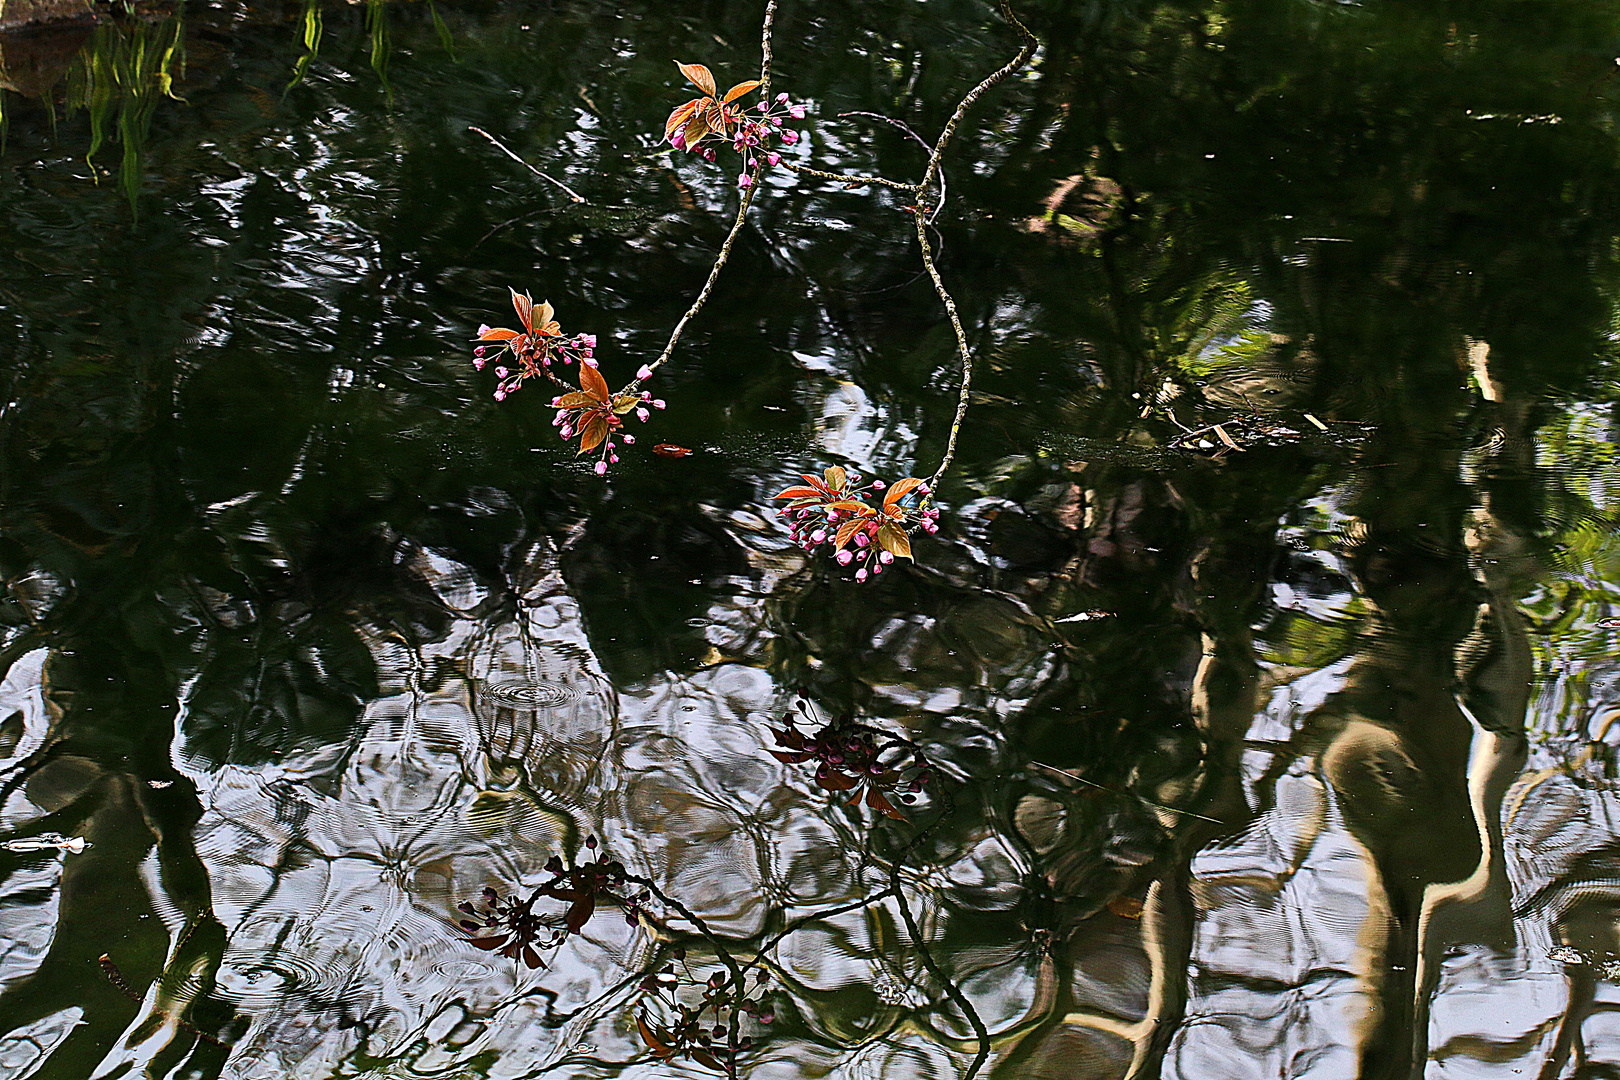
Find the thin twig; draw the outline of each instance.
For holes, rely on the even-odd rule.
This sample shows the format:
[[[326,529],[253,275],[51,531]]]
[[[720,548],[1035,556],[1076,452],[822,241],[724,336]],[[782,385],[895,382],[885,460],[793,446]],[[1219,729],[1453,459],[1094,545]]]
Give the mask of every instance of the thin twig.
[[[1005,65],[980,82],[962,99],[934,145],[924,176],[919,186],[920,190],[927,190],[940,172],[943,155],[960,122],[971,107],[983,94],[1021,69],[1033,55],[1041,42],[1014,14],[1008,0],[997,0],[1004,19],[1023,37],[1024,43],[1017,55]],[[938,212],[940,206],[936,206],[930,216]]]
[[[962,363],[962,373],[958,404],[950,429],[947,446],[939,466],[929,480],[929,489],[937,488],[940,479],[948,468],[954,456],[960,431],[968,406],[973,370],[972,359],[965,332],[959,317],[955,303],[945,286],[934,262],[927,234],[928,222],[920,207],[913,215],[923,262],[947,313],[955,334]]]
[[[785,160],[779,162],[782,167],[799,174],[842,183],[850,186],[877,185],[914,194],[921,190],[918,185],[888,179],[883,177],[855,174],[844,174],[816,169]]]
[[[757,168],[755,181],[743,190],[736,217],[721,247],[704,285],[695,300],[677,323],[659,357],[647,367],[648,375],[663,365],[672,354],[685,328],[705,305],[728,259],[736,239],[743,227],[757,187]],[[767,0],[762,29],[761,90],[768,95],[772,56],[770,43],[777,0]],[[638,377],[624,387],[620,394],[634,393],[645,379]]]
[[[900,856],[892,861],[890,867],[890,891],[894,895],[909,935],[925,968],[939,981],[948,996],[972,1027],[978,1044],[977,1052],[962,1080],[972,1080],[987,1060],[990,1048],[989,1032],[976,1010],[957,985],[937,964],[907,901],[899,879],[900,871],[905,859],[927,834],[951,813],[954,805],[948,804],[928,827],[922,830],[903,848]]]
[[[928,142],[912,128],[904,122],[880,113],[858,110],[838,114],[839,118],[854,117],[862,117],[877,120],[890,125],[901,131],[922,147],[925,152],[931,152],[932,148]],[[939,173],[939,186],[938,203],[942,205],[946,199],[947,189],[946,178],[942,167]],[[920,186],[911,186],[910,190],[920,190]]]
[[[483,136],[508,156],[531,171],[535,175],[558,187],[568,195],[574,203],[585,203],[587,200],[565,184],[546,174],[519,156],[497,138],[486,131],[476,126],[469,126],[468,130]]]

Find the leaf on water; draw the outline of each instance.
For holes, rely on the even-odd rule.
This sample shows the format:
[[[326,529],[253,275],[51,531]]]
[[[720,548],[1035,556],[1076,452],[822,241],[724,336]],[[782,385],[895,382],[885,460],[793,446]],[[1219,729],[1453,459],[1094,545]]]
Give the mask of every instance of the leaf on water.
[[[1214,430],[1224,444],[1233,450],[1242,450],[1241,446],[1229,435],[1221,425],[1215,425]]]
[[[689,448],[667,443],[658,443],[653,448],[653,452],[659,456],[671,458],[679,458],[691,455],[693,451]]]
[[[1142,918],[1144,907],[1143,901],[1134,897],[1122,896],[1111,898],[1107,903],[1108,910],[1119,917],[1136,920]]]
[[[677,61],[677,66],[685,78],[712,98],[716,93],[716,84],[710,71],[706,66],[699,64],[684,64]]]
[[[1326,432],[1330,429],[1324,423],[1312,414],[1308,412],[1304,414],[1304,418],[1322,432]]]

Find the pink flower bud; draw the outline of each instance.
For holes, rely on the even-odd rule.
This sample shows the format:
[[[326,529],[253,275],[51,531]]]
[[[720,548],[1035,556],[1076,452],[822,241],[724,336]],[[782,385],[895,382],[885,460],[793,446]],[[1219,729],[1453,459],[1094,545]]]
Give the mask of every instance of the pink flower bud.
[[[798,134],[794,131],[790,129],[785,129],[780,132],[781,141],[786,145],[794,145],[798,140]]]
[[[643,408],[636,408],[635,414],[640,422],[647,422],[650,415],[647,409]]]
[[[768,164],[774,167],[780,164],[781,156],[773,151],[764,155]]]
[[[479,346],[472,351],[475,358],[480,358],[484,356],[486,351],[485,347]]]
[[[489,332],[491,328],[488,324],[480,324],[478,331],[480,337]]]
[[[626,445],[634,445],[636,440],[633,435],[626,433],[623,437]]]
[[[869,543],[869,538],[864,532],[855,534],[854,541],[857,546],[861,548],[867,547]]]
[[[783,92],[778,94],[775,100],[775,104],[781,104],[787,102],[789,99],[789,93]]]
[[[652,402],[654,409],[663,410],[666,408],[666,402],[662,399],[654,399]]]
[[[505,389],[497,389],[494,393],[494,399],[498,402],[503,401],[507,395]]]
[[[827,538],[827,532],[823,529],[819,529],[811,534],[811,539],[817,544],[825,542]]]
[[[594,468],[595,473],[599,476],[605,475],[608,467],[607,461],[603,460],[598,460],[595,465]]]
[[[473,362],[476,370],[482,371],[488,362],[484,358],[475,358]]]
[[[738,184],[739,188],[745,189],[751,186],[753,182],[748,173],[744,172],[739,177]]]
[[[560,430],[559,434],[562,439],[567,440],[571,439],[573,433],[571,425],[564,424]]]
[[[683,131],[676,131],[670,138],[671,145],[677,150],[685,150],[687,147]]]
[[[854,559],[854,553],[846,549],[839,552],[836,556],[836,561],[842,566],[846,566]]]
[[[502,367],[496,367],[495,372],[498,378],[504,379],[508,377],[510,373],[508,368]]]
[[[880,479],[877,479],[872,482],[873,489],[879,491],[884,490],[886,486],[885,482]]]
[[[639,380],[644,380],[650,378],[652,374],[652,370],[648,365],[643,365],[637,370],[636,377]]]
[[[888,565],[894,561],[894,557],[892,553],[886,550],[879,553],[879,562],[884,565]]]
[[[610,455],[610,459],[612,463],[617,464],[620,460],[618,455],[615,453]]]
[[[867,580],[868,576],[868,572],[864,567],[856,571],[855,578],[857,582],[863,582]]]

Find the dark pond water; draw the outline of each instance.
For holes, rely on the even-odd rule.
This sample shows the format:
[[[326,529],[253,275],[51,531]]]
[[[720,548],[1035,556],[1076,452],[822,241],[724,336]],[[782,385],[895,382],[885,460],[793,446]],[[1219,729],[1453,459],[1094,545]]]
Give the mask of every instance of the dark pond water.
[[[1607,1077],[1620,1075],[1620,570],[1616,339],[1620,276],[1620,8],[1616,1],[1023,0],[1042,52],[972,109],[944,159],[949,195],[929,235],[977,366],[957,459],[934,493],[941,527],[872,581],[797,548],[771,509],[776,492],[834,464],[886,479],[932,474],[949,438],[959,378],[953,331],[921,265],[908,194],[768,171],[713,298],[648,387],[667,400],[604,480],[559,439],[543,385],[497,404],[468,344],[481,323],[511,324],[508,285],[548,300],[616,386],[657,355],[705,276],[737,209],[736,168],[659,148],[684,60],[714,67],[723,87],[758,71],[761,0],[310,3],[107,10],[0,32],[0,756],[0,1075],[10,1078],[704,1076],[887,1078]],[[810,107],[789,160],[916,180],[926,156],[879,112],[934,138],[970,85],[1014,56],[1018,37],[980,0],[782,3],[773,85]],[[929,763],[921,793],[893,819],[849,800],[849,761],[790,760],[827,724],[829,750],[860,758],[862,732]],[[486,886],[533,904],[538,970],[456,926]],[[670,1046],[715,971],[723,1033]],[[474,125],[582,196],[580,204],[498,151]],[[0,22],[62,13],[5,0]]]

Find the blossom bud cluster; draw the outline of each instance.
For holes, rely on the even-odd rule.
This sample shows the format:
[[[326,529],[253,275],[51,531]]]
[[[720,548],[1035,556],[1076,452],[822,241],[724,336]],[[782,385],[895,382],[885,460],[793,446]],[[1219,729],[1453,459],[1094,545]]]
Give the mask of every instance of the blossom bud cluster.
[[[897,532],[902,538],[913,528],[936,534],[939,511],[926,504],[932,490],[924,483],[910,489],[903,500],[884,499],[885,481],[875,478],[865,483],[859,473],[845,472],[843,484],[829,488],[815,500],[801,498],[778,512],[781,518],[789,527],[791,540],[809,554],[826,548],[841,567],[852,568],[855,581],[862,582],[881,574],[895,562],[894,544],[886,541],[885,529]],[[899,549],[904,553],[910,548],[908,543]]]
[[[720,107],[718,126],[705,131],[694,143],[688,143],[688,129],[678,128],[668,136],[674,149],[695,153],[711,163],[717,160],[715,144],[727,144],[744,159],[744,168],[738,179],[738,186],[746,189],[754,183],[762,164],[774,167],[780,163],[781,155],[772,146],[777,143],[784,146],[794,145],[800,137],[795,129],[783,126],[784,119],[801,120],[806,116],[807,106],[789,102],[789,94],[781,93],[772,101],[762,101],[754,109],[744,110],[735,105],[727,104]]]
[[[493,395],[496,401],[503,401],[518,390],[526,379],[548,374],[554,363],[561,365],[573,363],[596,367],[594,356],[597,340],[594,334],[581,334],[570,337],[534,333],[520,335],[499,343],[478,344],[473,351],[474,368],[481,371],[490,363],[495,363],[494,373],[499,381]],[[490,332],[489,326],[480,326],[480,336]]]

